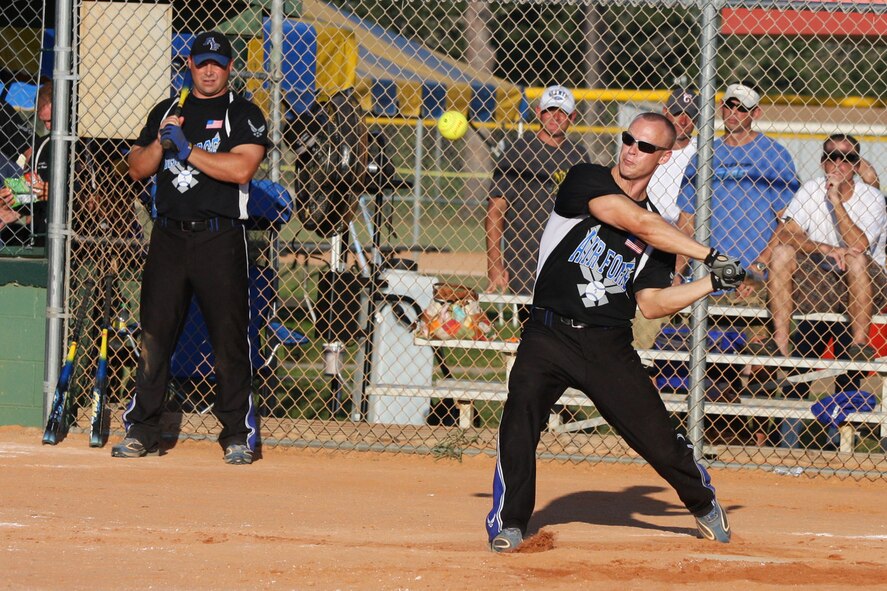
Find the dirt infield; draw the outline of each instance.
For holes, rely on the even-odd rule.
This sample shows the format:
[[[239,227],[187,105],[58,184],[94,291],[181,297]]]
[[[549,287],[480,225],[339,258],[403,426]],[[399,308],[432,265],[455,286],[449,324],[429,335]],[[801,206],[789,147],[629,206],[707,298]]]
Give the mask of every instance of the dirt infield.
[[[532,554],[494,555],[486,548],[483,518],[488,508],[493,459],[469,456],[461,463],[422,456],[273,448],[253,466],[224,466],[217,444],[184,440],[164,456],[132,460],[111,459],[109,448],[89,449],[85,435],[73,435],[56,447],[41,446],[39,430],[4,426],[0,430],[0,473],[3,503],[0,507],[0,589],[174,589],[205,590],[295,589],[438,590],[579,589],[651,589],[683,587],[730,590],[790,586],[817,588],[887,587],[887,487],[886,483],[812,479],[749,471],[717,471],[712,475],[735,532],[733,544],[721,545],[695,538],[692,519],[678,503],[674,493],[646,466],[541,463],[537,512],[530,527],[554,536],[554,548]]]

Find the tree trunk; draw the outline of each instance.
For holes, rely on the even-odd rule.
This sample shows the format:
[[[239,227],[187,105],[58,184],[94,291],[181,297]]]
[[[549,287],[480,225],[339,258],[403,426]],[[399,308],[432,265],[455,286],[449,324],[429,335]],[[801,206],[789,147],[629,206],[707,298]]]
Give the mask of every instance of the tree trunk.
[[[604,78],[604,61],[607,57],[607,49],[605,40],[606,28],[606,22],[598,5],[589,3],[586,8],[586,17],[583,23],[583,34],[585,42],[585,57],[584,61],[586,65],[585,86],[589,89],[605,89],[607,82]],[[612,147],[612,137],[596,133],[584,133],[583,138],[593,161],[605,164],[613,161]],[[585,109],[581,120],[583,125],[589,127],[598,127],[610,125],[610,120],[605,120],[606,112],[606,104],[599,101],[584,101]]]
[[[483,72],[492,72],[495,65],[495,54],[491,44],[492,36],[487,24],[492,18],[487,2],[468,2],[463,17],[465,28],[465,36],[468,41],[465,58],[469,65]],[[469,131],[465,138],[465,146],[462,152],[465,172],[478,175],[488,172],[491,168],[491,157],[489,148],[477,133]],[[487,180],[470,176],[465,183],[462,194],[465,203],[472,209],[476,208],[477,203],[485,204]]]

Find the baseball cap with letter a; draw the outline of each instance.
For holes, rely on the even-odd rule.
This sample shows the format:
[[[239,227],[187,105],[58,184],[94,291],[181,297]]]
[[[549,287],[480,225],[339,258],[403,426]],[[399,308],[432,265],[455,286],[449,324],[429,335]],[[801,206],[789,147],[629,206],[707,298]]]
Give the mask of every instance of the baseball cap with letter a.
[[[224,34],[214,31],[210,31],[199,34],[195,39],[191,47],[190,55],[195,65],[199,66],[208,61],[214,61],[223,67],[227,67],[232,58],[232,49],[230,43]]]

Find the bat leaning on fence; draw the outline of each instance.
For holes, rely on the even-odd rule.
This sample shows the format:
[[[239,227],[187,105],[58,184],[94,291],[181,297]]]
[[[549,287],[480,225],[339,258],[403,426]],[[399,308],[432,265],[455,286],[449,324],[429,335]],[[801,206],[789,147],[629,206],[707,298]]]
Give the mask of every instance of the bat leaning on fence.
[[[92,403],[92,416],[90,426],[90,438],[89,443],[90,447],[102,447],[104,443],[104,416],[107,397],[108,375],[108,336],[110,324],[111,308],[113,293],[114,277],[110,274],[104,277],[103,296],[103,312],[100,337],[99,357],[96,369],[95,382],[91,395]]]
[[[82,286],[80,292],[80,302],[71,335],[68,351],[59,375],[42,441],[46,444],[55,445],[59,440],[66,426],[67,393],[75,370],[79,340],[87,310],[91,301],[95,282],[88,278]]]

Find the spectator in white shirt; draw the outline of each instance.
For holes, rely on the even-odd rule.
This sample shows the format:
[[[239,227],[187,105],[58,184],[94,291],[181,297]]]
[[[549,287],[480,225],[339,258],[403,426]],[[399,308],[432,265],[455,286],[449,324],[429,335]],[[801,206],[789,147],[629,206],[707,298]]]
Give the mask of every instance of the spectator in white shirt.
[[[757,272],[768,271],[767,286],[772,323],[772,344],[770,353],[786,356],[790,354],[791,313],[796,309],[802,312],[843,312],[848,316],[851,343],[846,352],[847,357],[858,360],[872,359],[876,352],[867,344],[872,314],[886,304],[887,274],[885,270],[885,236],[887,232],[887,214],[884,197],[878,189],[855,177],[863,162],[858,141],[850,135],[834,134],[824,142],[821,163],[825,175],[803,184],[784,212],[783,219],[770,243],[771,255],[769,267],[756,262]]]
[[[677,199],[686,167],[696,152],[696,139],[693,135],[699,111],[699,96],[692,91],[682,88],[676,88],[671,93],[662,110],[663,115],[675,126],[676,136],[670,159],[655,170],[647,188],[647,196],[665,220],[676,226],[681,210],[677,203]],[[668,323],[669,317],[647,319],[638,311],[633,322],[634,345],[636,349],[650,349],[663,324]],[[680,284],[680,278],[676,273],[675,284]]]

